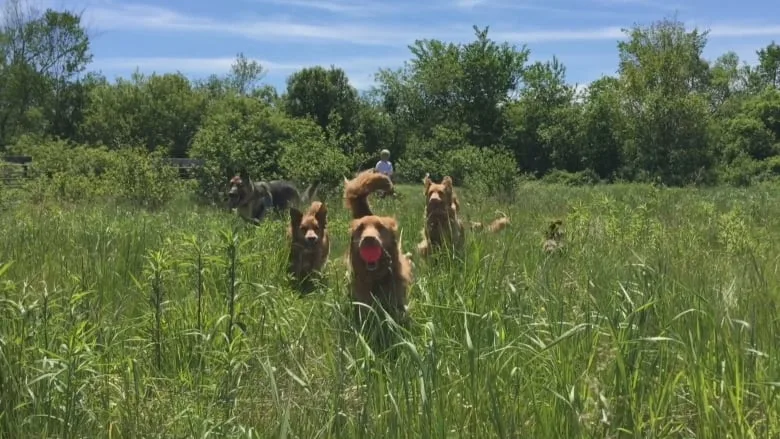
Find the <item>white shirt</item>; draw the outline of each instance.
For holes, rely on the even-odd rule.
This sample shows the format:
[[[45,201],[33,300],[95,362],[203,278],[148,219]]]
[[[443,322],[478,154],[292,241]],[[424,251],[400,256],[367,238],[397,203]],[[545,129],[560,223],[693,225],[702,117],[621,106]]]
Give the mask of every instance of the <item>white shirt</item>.
[[[390,175],[393,173],[393,166],[391,162],[389,161],[379,160],[374,168],[379,172],[383,174]]]

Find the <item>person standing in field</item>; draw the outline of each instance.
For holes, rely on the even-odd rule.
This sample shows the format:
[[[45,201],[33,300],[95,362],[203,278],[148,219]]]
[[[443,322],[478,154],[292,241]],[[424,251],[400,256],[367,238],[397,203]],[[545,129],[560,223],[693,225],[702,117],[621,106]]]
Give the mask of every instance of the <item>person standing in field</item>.
[[[390,155],[389,150],[383,149],[380,153],[380,159],[376,164],[375,168],[378,172],[386,175],[392,179],[393,171],[393,164],[389,161]]]
[[[392,182],[393,180],[393,173],[394,169],[392,164],[389,160],[390,156],[389,150],[383,149],[380,153],[380,160],[376,163],[375,168],[376,171],[383,174],[388,176]],[[383,191],[379,191],[377,194],[380,198],[384,198],[387,194]]]

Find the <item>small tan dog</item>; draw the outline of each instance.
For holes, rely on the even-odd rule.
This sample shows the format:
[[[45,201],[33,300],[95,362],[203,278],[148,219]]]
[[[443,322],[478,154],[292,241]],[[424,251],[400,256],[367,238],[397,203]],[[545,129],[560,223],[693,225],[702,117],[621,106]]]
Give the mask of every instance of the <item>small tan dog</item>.
[[[417,246],[419,254],[425,258],[434,248],[438,248],[445,244],[452,244],[455,251],[459,252],[463,250],[465,239],[465,233],[463,224],[459,216],[460,212],[460,204],[454,191],[453,182],[451,176],[445,176],[440,183],[434,183],[427,173],[423,181],[426,198],[426,208],[425,212],[426,220],[422,233],[423,239]],[[488,224],[487,230],[492,233],[500,232],[510,225],[510,219],[505,215]],[[470,222],[472,231],[483,230],[485,226],[480,222]]]
[[[453,187],[453,182],[451,176],[445,176],[440,183],[435,183],[430,179],[430,175],[426,174],[423,181],[426,199],[425,216],[425,225],[422,231],[423,240],[416,246],[421,256],[426,257],[434,248],[438,248],[444,245],[452,245],[454,250],[458,252],[462,251],[464,242],[464,228],[458,214],[460,206]]]
[[[330,244],[327,227],[327,206],[319,201],[313,201],[305,214],[294,207],[290,207],[290,224],[288,230],[288,236],[290,240],[289,272],[307,291],[311,289],[311,277],[319,274],[328,259],[330,248]]]

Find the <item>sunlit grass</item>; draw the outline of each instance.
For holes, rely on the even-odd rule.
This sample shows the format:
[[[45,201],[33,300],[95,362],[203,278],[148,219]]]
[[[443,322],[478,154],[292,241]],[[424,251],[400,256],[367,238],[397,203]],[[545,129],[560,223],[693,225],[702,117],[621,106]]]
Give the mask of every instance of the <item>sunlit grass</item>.
[[[283,221],[268,221],[256,229],[226,213],[177,203],[157,214],[96,204],[74,207],[18,205],[0,213],[0,283],[0,434],[3,438],[152,437],[340,437],[370,438],[519,437],[547,438],[594,437],[764,438],[780,436],[780,364],[775,357],[778,329],[780,195],[775,188],[692,190],[661,190],[643,186],[568,188],[530,185],[521,189],[513,205],[500,205],[460,192],[468,220],[491,220],[498,209],[510,215],[513,226],[500,235],[470,234],[466,261],[416,262],[415,283],[410,295],[412,323],[382,344],[351,326],[344,255],[348,220],[340,199],[329,200],[333,245],[325,288],[302,299],[285,282],[287,248]],[[372,200],[377,212],[399,217],[405,250],[414,251],[422,224],[422,188],[404,187],[402,200]],[[553,218],[563,218],[567,239],[564,253],[548,256],[541,251],[542,232]]]

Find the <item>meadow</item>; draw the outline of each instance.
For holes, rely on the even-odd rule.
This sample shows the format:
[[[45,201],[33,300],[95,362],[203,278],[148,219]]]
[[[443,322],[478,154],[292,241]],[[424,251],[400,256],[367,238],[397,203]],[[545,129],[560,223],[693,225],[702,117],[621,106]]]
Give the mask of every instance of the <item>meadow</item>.
[[[469,234],[465,261],[416,262],[408,328],[394,327],[394,343],[381,346],[351,326],[345,268],[348,215],[338,197],[328,199],[333,244],[326,288],[302,298],[286,283],[286,221],[270,220],[255,229],[228,213],[179,200],[158,211],[145,211],[118,204],[4,203],[0,223],[0,438],[143,438],[220,437],[243,438],[492,438],[767,438],[780,436],[780,363],[777,359],[779,277],[777,235],[780,231],[780,190],[770,184],[751,188],[670,189],[638,185],[615,185],[577,188],[529,183],[521,187],[513,201],[483,200],[460,188],[466,220],[491,220],[499,209],[509,215],[513,225],[499,235]],[[404,251],[414,250],[422,226],[423,196],[421,186],[401,186],[402,199],[371,199],[376,213],[396,215],[402,228]],[[545,225],[555,218],[563,218],[567,245],[562,253],[548,256],[540,250]]]

